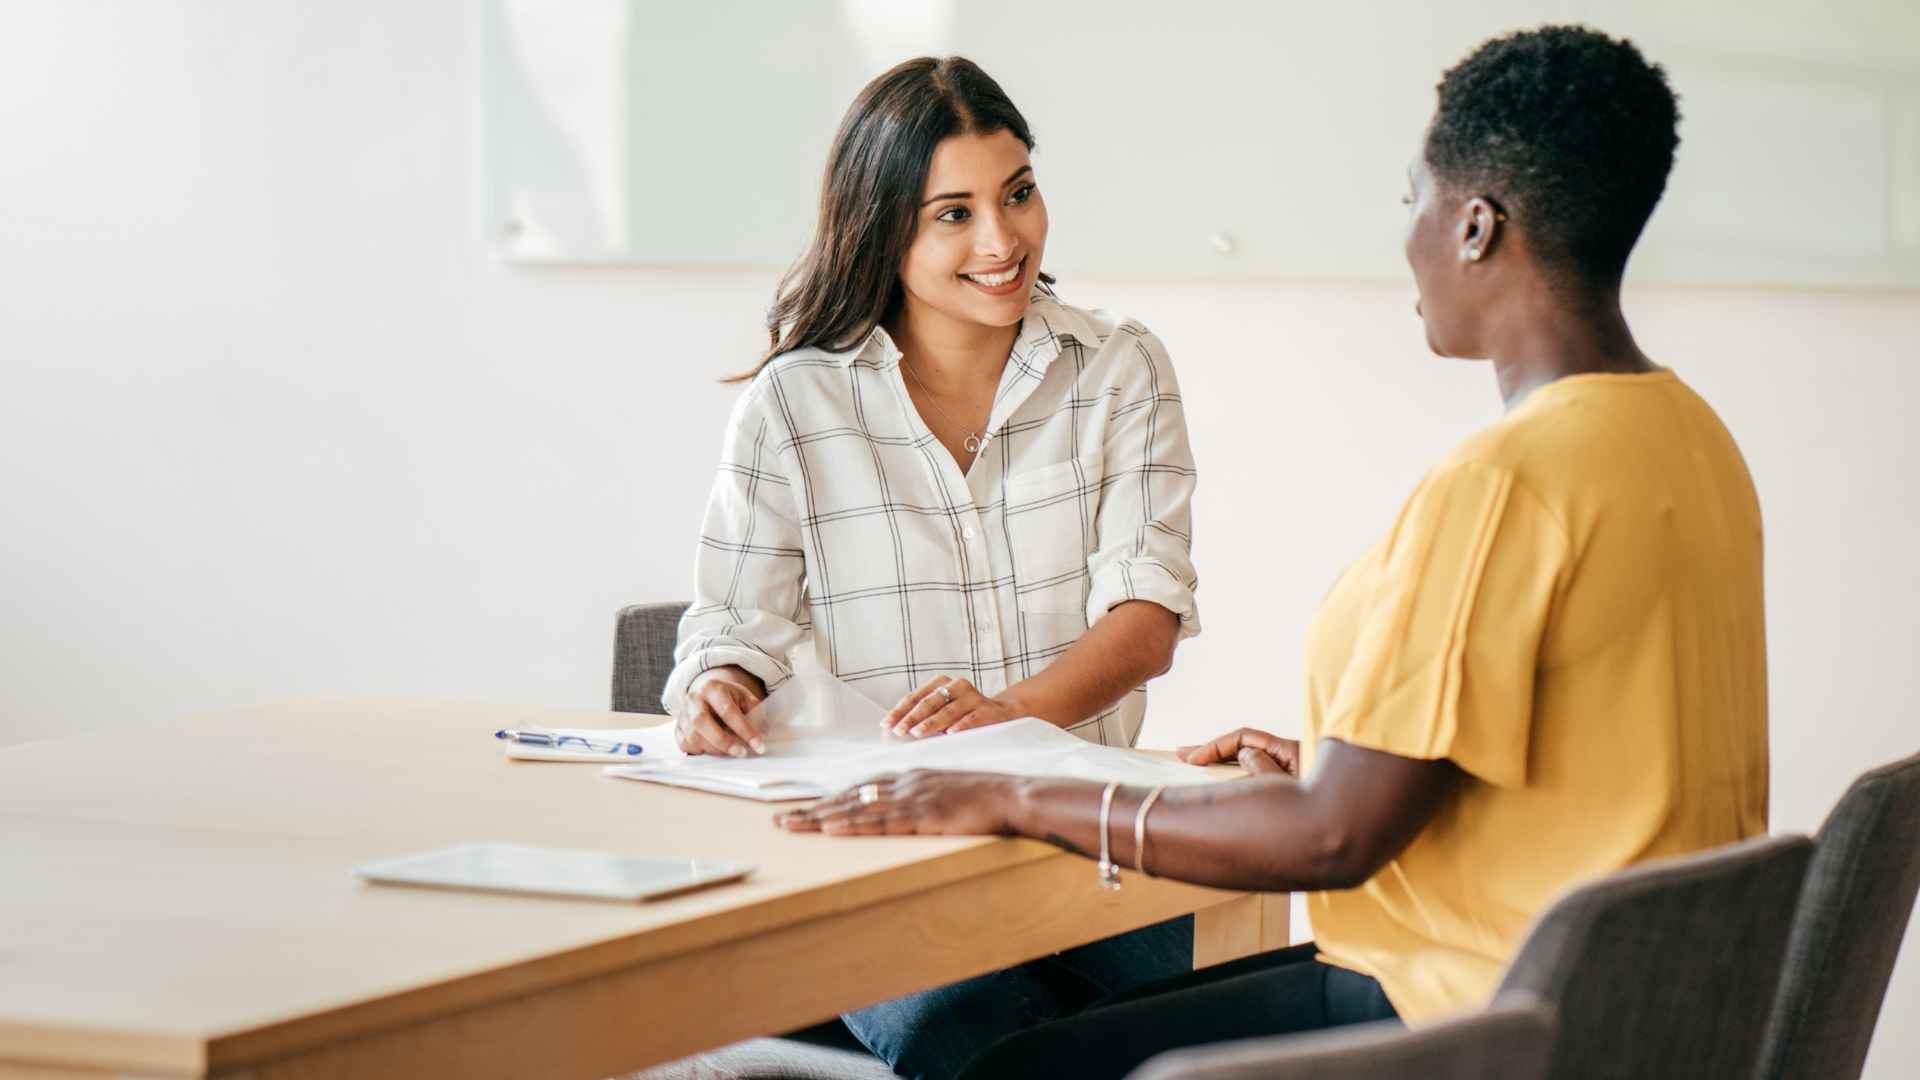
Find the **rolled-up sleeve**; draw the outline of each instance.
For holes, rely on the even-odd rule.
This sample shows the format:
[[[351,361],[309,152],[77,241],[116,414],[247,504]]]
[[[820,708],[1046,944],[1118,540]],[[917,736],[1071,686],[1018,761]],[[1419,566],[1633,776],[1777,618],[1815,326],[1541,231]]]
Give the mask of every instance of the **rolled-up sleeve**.
[[[1104,446],[1104,480],[1096,521],[1097,545],[1089,560],[1091,584],[1086,615],[1090,626],[1123,601],[1144,600],[1158,604],[1178,616],[1181,639],[1198,634],[1200,625],[1195,597],[1197,578],[1191,556],[1191,505],[1196,476],[1180,392],[1164,346],[1157,337],[1131,322],[1117,328],[1113,344],[1131,353],[1121,358]]]
[[[669,715],[681,715],[689,686],[703,671],[734,664],[756,675],[771,690],[793,675],[788,656],[805,635],[805,560],[791,483],[782,467],[780,450],[789,440],[785,427],[770,408],[764,380],[742,397],[728,423],[719,469],[707,507],[695,563],[694,600],[680,625],[674,665],[661,700]]]

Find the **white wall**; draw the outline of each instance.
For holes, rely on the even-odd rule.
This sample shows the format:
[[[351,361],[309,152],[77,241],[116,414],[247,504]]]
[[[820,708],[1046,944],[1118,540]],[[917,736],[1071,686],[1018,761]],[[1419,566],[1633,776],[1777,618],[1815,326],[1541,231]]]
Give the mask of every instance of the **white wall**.
[[[685,594],[693,532],[731,392],[711,379],[753,357],[770,274],[515,271],[494,261],[474,213],[471,26],[466,4],[9,4],[0,24],[0,744],[113,724],[163,723],[187,710],[312,693],[392,694],[591,705],[604,702],[612,612],[623,602]],[[1137,313],[1168,339],[1185,384],[1203,476],[1197,529],[1205,632],[1159,689],[1146,740],[1163,746],[1247,721],[1292,730],[1302,627],[1335,572],[1383,527],[1426,461],[1498,409],[1487,371],[1426,356],[1406,285],[1068,280],[1067,297]],[[1643,343],[1718,404],[1750,457],[1768,518],[1776,828],[1811,829],[1854,773],[1918,745],[1920,454],[1904,414],[1920,392],[1920,295],[1659,290],[1629,296]],[[1920,1070],[1920,932],[1910,932],[1868,1073],[1884,1080]]]

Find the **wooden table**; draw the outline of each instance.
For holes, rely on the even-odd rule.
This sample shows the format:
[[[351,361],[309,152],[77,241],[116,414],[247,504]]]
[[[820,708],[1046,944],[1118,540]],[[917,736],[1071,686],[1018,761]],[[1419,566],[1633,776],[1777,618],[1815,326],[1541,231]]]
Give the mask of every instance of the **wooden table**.
[[[520,707],[366,700],[309,702],[228,712],[157,728],[137,727],[0,749],[0,1076],[138,1075],[604,1077],[757,1034],[793,1029],[875,1001],[995,969],[1187,912],[1197,912],[1196,959],[1204,963],[1286,943],[1286,898],[1249,896],[1129,876],[1117,894],[1098,889],[1090,863],[1036,842],[969,838],[834,839],[776,831],[765,804],[606,778],[592,765],[506,762],[489,732],[504,725],[633,726],[636,716]],[[747,858],[760,868],[747,882],[641,905],[370,886],[349,873],[363,862],[470,841],[501,841],[648,855]]]

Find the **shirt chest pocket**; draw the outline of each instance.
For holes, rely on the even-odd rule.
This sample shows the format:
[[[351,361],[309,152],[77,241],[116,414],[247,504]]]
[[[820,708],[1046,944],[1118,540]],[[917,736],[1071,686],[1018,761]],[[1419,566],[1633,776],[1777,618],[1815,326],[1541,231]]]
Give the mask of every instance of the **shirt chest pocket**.
[[[1011,558],[1020,612],[1084,615],[1090,586],[1088,564],[1095,547],[1095,523],[1103,474],[1100,459],[1081,458],[1007,476],[1005,483],[1005,520],[1011,543]]]

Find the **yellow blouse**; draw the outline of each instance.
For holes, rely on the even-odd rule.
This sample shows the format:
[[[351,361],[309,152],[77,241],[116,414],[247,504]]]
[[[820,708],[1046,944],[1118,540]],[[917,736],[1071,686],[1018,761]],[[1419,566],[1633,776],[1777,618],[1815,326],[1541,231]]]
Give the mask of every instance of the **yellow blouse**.
[[[1309,903],[1316,942],[1328,962],[1374,976],[1409,1023],[1486,1003],[1534,916],[1571,885],[1636,862],[1736,841],[1767,829],[1768,761],[1761,518],[1753,483],[1734,441],[1712,409],[1669,370],[1643,375],[1582,375],[1555,380],[1460,446],[1424,478],[1383,540],[1340,578],[1309,629],[1303,771],[1310,776],[1319,740],[1330,738],[1410,758],[1451,760],[1465,773],[1460,790],[1406,850],[1358,889],[1312,894]]]

